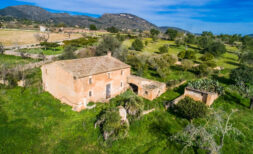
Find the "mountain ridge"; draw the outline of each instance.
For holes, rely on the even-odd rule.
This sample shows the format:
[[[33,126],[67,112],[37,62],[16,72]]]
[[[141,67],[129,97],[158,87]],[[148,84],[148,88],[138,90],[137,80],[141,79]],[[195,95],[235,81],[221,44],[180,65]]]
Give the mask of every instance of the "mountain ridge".
[[[16,18],[26,19],[40,22],[45,23],[63,23],[69,26],[76,26],[76,25],[84,27],[88,27],[92,24],[96,25],[99,28],[105,29],[109,27],[113,26],[119,29],[135,29],[142,30],[159,29],[160,31],[164,31],[164,28],[161,28],[144,19],[132,14],[126,13],[120,13],[116,14],[106,13],[99,17],[98,18],[85,15],[71,15],[67,13],[52,13],[42,8],[37,6],[27,5],[18,5],[14,6],[11,6],[4,8],[0,10],[0,15],[3,16],[10,16]],[[173,29],[175,29],[179,31],[186,31],[179,28],[173,27]]]

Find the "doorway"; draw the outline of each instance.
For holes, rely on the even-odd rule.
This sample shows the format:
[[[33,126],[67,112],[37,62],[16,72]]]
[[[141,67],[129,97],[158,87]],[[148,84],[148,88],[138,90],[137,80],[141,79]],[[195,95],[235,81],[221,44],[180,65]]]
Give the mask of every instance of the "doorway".
[[[129,84],[134,93],[138,94],[138,86],[137,86],[134,84],[131,83]]]
[[[111,84],[107,84],[106,87],[106,99],[112,98],[111,97]]]

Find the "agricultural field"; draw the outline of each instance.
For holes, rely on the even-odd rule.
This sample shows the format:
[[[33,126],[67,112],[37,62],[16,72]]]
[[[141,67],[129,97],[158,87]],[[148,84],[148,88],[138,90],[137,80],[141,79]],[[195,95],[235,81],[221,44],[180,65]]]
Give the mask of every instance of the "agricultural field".
[[[60,46],[55,48],[51,49],[53,48],[48,49],[40,48],[24,49],[21,49],[20,52],[22,52],[34,54],[38,54],[43,53],[45,55],[57,55],[62,53],[63,51],[63,46]]]
[[[39,33],[39,31],[25,30],[20,30],[4,29],[0,29],[0,42],[2,42],[4,46],[9,46],[22,45],[31,44],[35,44],[40,43],[35,39],[34,35],[38,33]],[[74,39],[82,37],[82,35],[80,34],[71,34],[70,38],[69,38],[67,34],[59,33],[51,33],[50,35],[49,42],[61,41],[66,39]]]

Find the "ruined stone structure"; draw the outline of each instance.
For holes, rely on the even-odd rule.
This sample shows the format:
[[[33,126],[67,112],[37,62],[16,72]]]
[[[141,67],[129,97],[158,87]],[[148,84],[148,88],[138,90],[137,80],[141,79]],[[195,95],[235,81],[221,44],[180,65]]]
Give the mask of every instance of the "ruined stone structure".
[[[177,104],[180,100],[184,99],[186,96],[191,98],[196,101],[200,101],[204,103],[208,106],[211,106],[215,100],[219,97],[218,93],[207,92],[198,90],[197,89],[193,89],[188,87],[186,87],[183,95],[179,97],[172,101],[173,104]]]
[[[184,96],[186,96],[190,97],[196,101],[200,101],[205,103],[207,106],[211,106],[215,100],[219,97],[218,93],[207,92],[194,89],[187,87],[185,89]]]
[[[166,84],[164,83],[159,82],[151,80],[150,80],[136,76],[132,75],[128,77],[128,82],[131,87],[136,94],[147,99],[152,100],[158,97],[166,91]]]

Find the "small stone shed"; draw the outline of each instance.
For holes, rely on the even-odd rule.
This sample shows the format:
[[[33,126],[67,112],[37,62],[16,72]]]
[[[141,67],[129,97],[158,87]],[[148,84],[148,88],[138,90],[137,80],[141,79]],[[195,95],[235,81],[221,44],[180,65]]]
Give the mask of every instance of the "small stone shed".
[[[218,93],[208,92],[195,89],[188,87],[186,87],[183,95],[179,97],[172,102],[173,104],[177,104],[178,102],[186,97],[189,97],[196,101],[200,101],[204,103],[208,106],[211,106],[215,100],[219,97]]]
[[[136,76],[132,75],[128,77],[128,82],[133,91],[138,95],[145,98],[149,100],[152,100],[158,97],[166,91],[166,84],[164,83],[159,82],[143,78]]]

